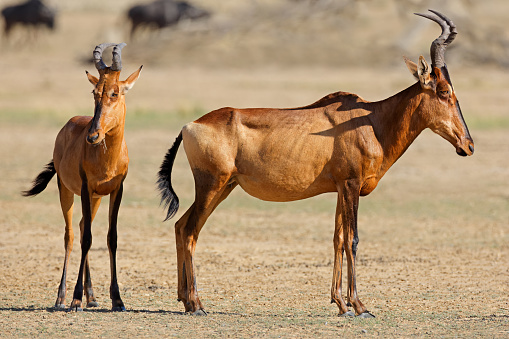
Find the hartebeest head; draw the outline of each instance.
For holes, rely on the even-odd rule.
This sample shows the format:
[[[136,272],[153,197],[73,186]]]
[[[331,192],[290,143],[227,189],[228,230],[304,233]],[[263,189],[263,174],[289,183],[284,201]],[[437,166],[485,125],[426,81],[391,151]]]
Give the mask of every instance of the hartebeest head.
[[[121,50],[126,44],[103,43],[95,48],[93,52],[94,63],[99,73],[99,79],[87,72],[86,73],[89,81],[95,86],[93,91],[95,103],[94,117],[86,139],[89,144],[98,144],[104,140],[106,134],[121,122],[123,122],[125,117],[125,93],[133,87],[141,72],[142,66],[124,81],[119,81],[120,72],[122,68],[121,61]],[[109,67],[103,62],[102,57],[103,50],[113,46],[113,58],[112,65]]]
[[[456,27],[452,21],[442,14],[435,11],[429,10],[436,15],[415,13],[418,15],[427,18],[436,22],[441,26],[442,32],[440,36],[432,42],[430,51],[432,63],[430,67],[422,55],[420,56],[418,65],[407,59],[405,61],[409,69],[412,73],[419,81],[424,91],[428,96],[426,108],[423,114],[428,126],[435,132],[451,143],[456,149],[457,154],[463,156],[472,155],[474,151],[474,144],[462,115],[458,100],[455,94],[449,74],[444,59],[445,51],[447,47],[454,39],[457,33]]]

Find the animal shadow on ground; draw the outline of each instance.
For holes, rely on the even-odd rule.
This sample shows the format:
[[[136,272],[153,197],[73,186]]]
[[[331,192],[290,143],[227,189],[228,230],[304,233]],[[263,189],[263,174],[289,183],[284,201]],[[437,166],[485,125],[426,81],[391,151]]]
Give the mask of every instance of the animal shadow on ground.
[[[28,306],[26,307],[0,307],[0,311],[23,312],[28,312],[45,311],[50,313],[59,312],[74,312],[67,309],[58,309],[54,307],[36,307]],[[132,313],[137,313],[160,314],[171,314],[175,315],[184,314],[184,312],[169,311],[163,310],[156,310],[134,309],[127,309],[123,312]],[[113,313],[110,308],[84,308],[82,312],[101,313]]]

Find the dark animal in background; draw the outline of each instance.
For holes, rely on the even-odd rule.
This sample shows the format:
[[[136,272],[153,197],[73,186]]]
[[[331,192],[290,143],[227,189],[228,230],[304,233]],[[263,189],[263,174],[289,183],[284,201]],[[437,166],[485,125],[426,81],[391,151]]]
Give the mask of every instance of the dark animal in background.
[[[182,20],[189,19],[193,20],[210,17],[210,13],[204,9],[198,8],[185,1],[161,0],[157,0],[147,4],[134,6],[129,9],[127,15],[132,24],[131,31],[131,39],[132,39],[136,30],[141,26],[145,26],[157,29],[175,25]]]
[[[55,28],[55,21],[56,11],[48,7],[40,0],[30,0],[18,5],[8,6],[2,9],[2,15],[4,18],[5,23],[4,30],[4,35],[7,37],[14,25],[18,24],[26,26],[45,26],[52,30]]]

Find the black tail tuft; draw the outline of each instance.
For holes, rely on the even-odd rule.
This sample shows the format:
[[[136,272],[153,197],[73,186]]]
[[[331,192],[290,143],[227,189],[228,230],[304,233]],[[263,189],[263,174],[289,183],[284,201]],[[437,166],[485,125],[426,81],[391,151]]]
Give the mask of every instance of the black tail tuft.
[[[24,196],[34,196],[42,192],[46,188],[48,184],[56,173],[53,160],[47,164],[44,169],[36,178],[33,182],[33,186],[30,190],[24,191],[21,194]]]
[[[168,206],[167,217],[166,215],[165,221],[173,217],[177,213],[179,206],[179,200],[171,184],[171,174],[175,158],[179,147],[182,140],[182,131],[176,139],[174,143],[171,148],[167,152],[158,172],[158,176],[157,185],[161,195],[161,204],[163,204],[165,208]]]

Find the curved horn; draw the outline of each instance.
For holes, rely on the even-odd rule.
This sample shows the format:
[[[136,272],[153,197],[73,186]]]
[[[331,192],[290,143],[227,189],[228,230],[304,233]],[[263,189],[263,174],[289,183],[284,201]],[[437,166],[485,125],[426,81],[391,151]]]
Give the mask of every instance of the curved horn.
[[[97,70],[101,70],[107,67],[105,63],[103,62],[102,58],[102,54],[104,50],[105,49],[114,45],[116,45],[113,43],[104,43],[95,47],[95,48],[93,52],[93,59]]]
[[[126,46],[126,43],[119,43],[121,44],[117,44],[113,49],[113,59],[112,63],[111,68],[113,71],[119,71],[122,69],[121,60],[121,49]]]
[[[447,47],[454,39],[457,34],[456,27],[452,21],[444,15],[438,12],[433,10],[428,10],[436,15],[415,13],[414,14],[427,18],[439,24],[442,28],[442,32],[440,36],[431,43],[430,53],[433,67],[442,68],[445,64],[445,51]]]

